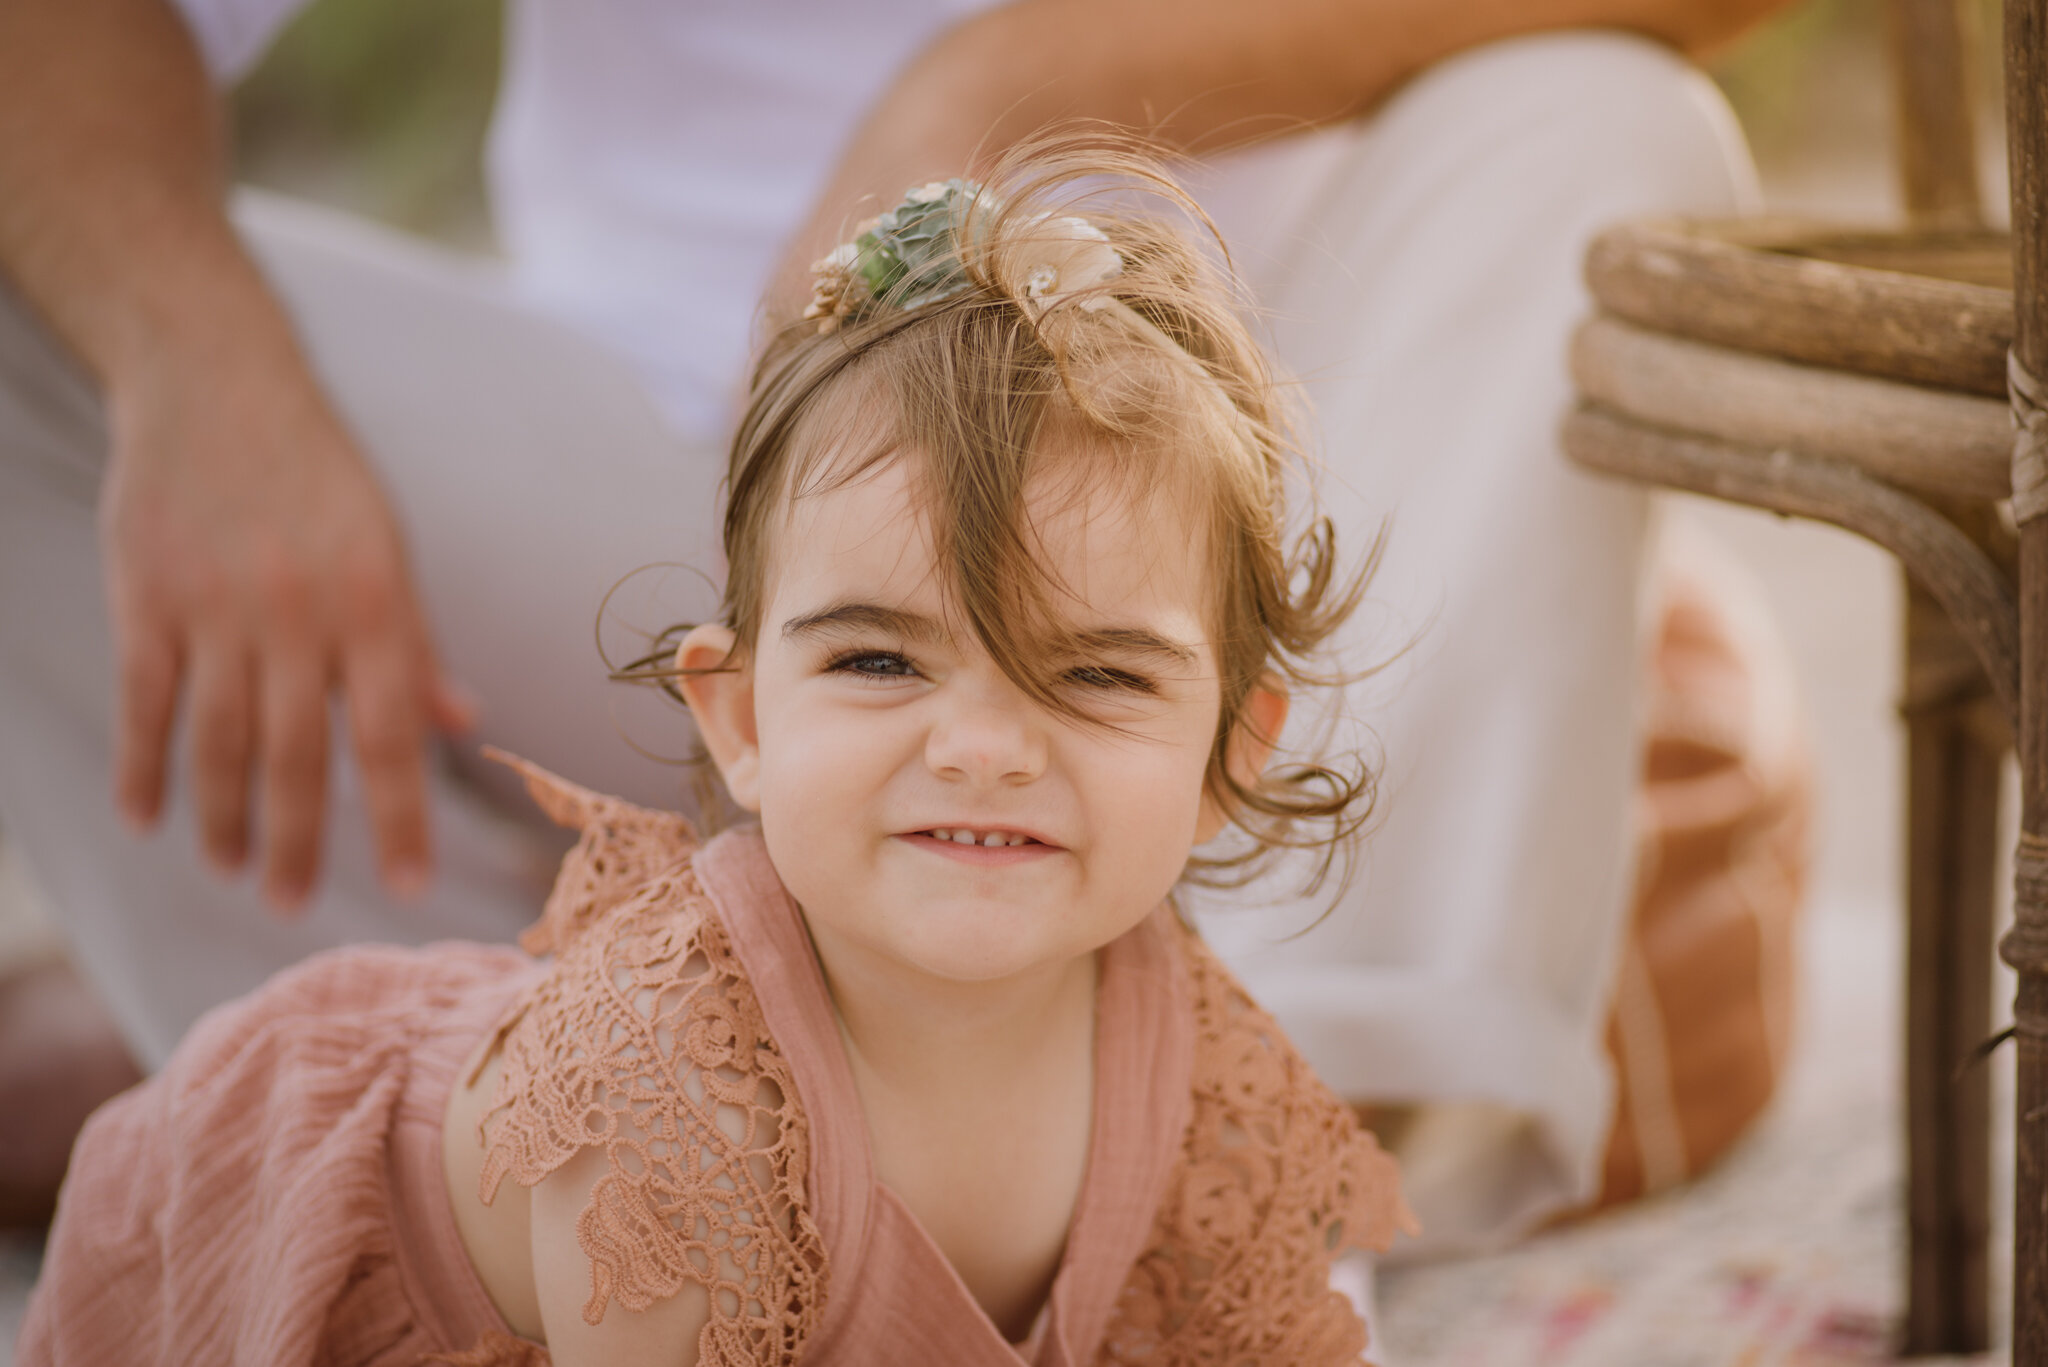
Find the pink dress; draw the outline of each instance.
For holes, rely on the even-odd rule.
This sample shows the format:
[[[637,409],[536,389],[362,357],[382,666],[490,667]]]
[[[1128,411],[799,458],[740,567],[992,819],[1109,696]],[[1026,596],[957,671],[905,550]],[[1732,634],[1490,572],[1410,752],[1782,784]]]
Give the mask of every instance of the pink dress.
[[[439,1123],[463,1057],[495,1031],[502,1075],[486,1131],[485,1198],[506,1179],[534,1183],[589,1145],[610,1155],[577,1229],[593,1273],[586,1318],[647,1305],[693,1282],[708,1289],[714,1311],[699,1343],[704,1364],[1029,1364],[1249,1362],[1305,1367],[1360,1361],[1364,1326],[1328,1282],[1330,1260],[1345,1247],[1382,1247],[1409,1219],[1389,1160],[1169,907],[1104,949],[1098,986],[1094,1123],[1087,1170],[1049,1302],[1027,1346],[1008,1344],[909,1210],[875,1178],[859,1101],[802,919],[751,830],[695,847],[682,820],[590,793],[528,768],[529,786],[554,817],[584,832],[527,944],[554,961],[474,945],[348,949],[313,960],[200,1022],[163,1073],[100,1110],[79,1141],[18,1353],[22,1367],[51,1363],[458,1364],[534,1367],[546,1350],[511,1336],[462,1252],[442,1176]]]

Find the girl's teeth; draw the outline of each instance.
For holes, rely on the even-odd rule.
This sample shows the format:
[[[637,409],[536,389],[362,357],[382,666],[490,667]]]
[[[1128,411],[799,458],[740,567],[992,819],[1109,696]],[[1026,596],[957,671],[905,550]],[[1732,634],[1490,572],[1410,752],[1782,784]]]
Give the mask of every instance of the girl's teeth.
[[[971,831],[963,829],[957,830],[942,828],[935,828],[927,833],[934,839],[967,845],[977,845],[987,848],[995,848],[1016,846],[1028,843],[1025,837],[997,832],[992,832],[980,838]]]

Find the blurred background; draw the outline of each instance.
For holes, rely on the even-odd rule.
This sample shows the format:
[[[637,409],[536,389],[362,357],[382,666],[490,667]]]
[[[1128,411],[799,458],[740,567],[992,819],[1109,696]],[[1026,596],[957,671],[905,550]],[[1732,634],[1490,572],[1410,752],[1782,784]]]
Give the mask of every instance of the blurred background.
[[[339,205],[468,249],[490,251],[492,239],[480,168],[496,75],[501,16],[498,0],[320,0],[304,12],[236,93],[234,121],[240,175],[248,182]],[[1826,787],[1818,894],[1882,916],[1896,909],[1897,743],[1889,724],[1894,693],[1898,592],[1889,558],[1842,533],[1681,501],[1681,518],[1704,518],[1757,568],[1802,659]],[[1753,147],[1771,212],[1882,223],[1898,219],[1882,5],[1865,0],[1808,0],[1712,58],[1710,72],[1728,95]],[[1980,70],[1982,178],[1988,203],[2003,205],[2006,182],[1997,78],[1999,3],[1974,0]]]
[[[497,71],[501,15],[498,0],[321,0],[307,8],[235,94],[235,124],[240,174],[250,182],[355,209],[404,228],[468,247],[487,248],[491,240],[479,166]],[[1757,155],[1774,209],[1888,219],[1898,202],[1889,180],[1891,116],[1884,74],[1883,6],[1864,0],[1808,0],[1711,59],[1710,72],[1732,100]],[[1984,71],[1995,72],[2000,7],[1996,0],[1972,0]],[[1989,137],[1983,149],[1989,199],[2003,201],[2003,148]],[[1987,135],[2000,125],[1995,79],[1981,82]]]
[[[1832,1348],[1783,1361],[1865,1361],[1882,1351],[1885,1317],[1896,1310],[1895,1143],[1896,1114],[1896,1046],[1901,908],[1900,733],[1895,725],[1901,597],[1895,563],[1868,544],[1829,529],[1674,497],[1666,513],[1682,534],[1706,534],[1736,551],[1775,608],[1799,668],[1821,781],[1817,876],[1808,924],[1799,1063],[1772,1123],[1706,1189],[1735,1229],[1786,1203],[1785,1173],[1846,1170],[1831,1146],[1861,1135],[1859,1189],[1842,1198],[1877,1207],[1860,1214],[1889,1244],[1819,1268],[1830,1290],[1809,1309]],[[501,16],[497,0],[320,0],[303,13],[233,97],[239,176],[251,183],[341,206],[472,251],[493,250],[479,167],[497,71]],[[1727,93],[1750,139],[1771,212],[1880,224],[1899,220],[1882,6],[1866,0],[1808,0],[1711,59],[1710,73]],[[1444,1322],[1472,1321],[1468,1340],[1484,1327],[1465,1311],[1489,1288],[1593,1286],[1586,1253],[1572,1273],[1537,1272],[1503,1261],[1493,1281],[1396,1281],[1386,1331],[1396,1362],[1461,1360]],[[39,913],[28,873],[9,857],[0,832],[0,970],[59,952]],[[1999,4],[1974,0],[1980,59],[1980,148],[1987,201],[2003,204],[2006,183],[1996,76]],[[21,1241],[0,1246],[0,1367],[4,1367],[35,1252]],[[1697,1215],[1665,1212],[1637,1241],[1698,1237]],[[1782,1229],[1732,1246],[1783,1259],[1789,1236]],[[1695,1361],[1666,1340],[1657,1362]],[[1670,1275],[1673,1288],[1699,1281],[1681,1267]],[[1540,1360],[1590,1362],[1596,1358],[1552,1353]],[[2002,978],[1995,994],[2003,1013],[2011,982]]]
[[[233,117],[238,173],[247,182],[343,207],[469,250],[490,252],[493,238],[480,169],[497,73],[502,8],[497,0],[320,0],[304,11],[234,94]],[[1844,533],[1676,499],[1679,518],[1706,520],[1757,568],[1801,659],[1826,788],[1818,895],[1882,915],[1896,909],[1896,738],[1889,726],[1896,679],[1898,592],[1890,559]],[[1709,72],[1729,96],[1754,150],[1770,212],[1878,223],[1898,220],[1882,6],[1866,0],[1808,0],[1713,57]],[[1995,0],[1973,0],[1980,73],[1982,177],[1988,204],[2004,205],[2006,180],[1996,73],[2000,6]]]
[[[468,249],[489,252],[493,240],[480,169],[496,74],[501,14],[497,0],[321,0],[305,11],[235,94],[234,121],[240,175],[249,182],[345,207]],[[1801,661],[1825,788],[1817,897],[1884,919],[1897,911],[1898,739],[1891,725],[1897,673],[1898,585],[1890,558],[1845,533],[1675,498],[1674,517],[1709,524],[1715,537],[1734,545],[1758,572]],[[1808,0],[1711,58],[1710,73],[1729,96],[1756,155],[1768,210],[1777,213],[1887,224],[1900,218],[1882,5],[1866,0]],[[1973,0],[1980,78],[1982,179],[1989,204],[2004,205],[2006,180],[1997,74],[2000,7],[1996,0]]]

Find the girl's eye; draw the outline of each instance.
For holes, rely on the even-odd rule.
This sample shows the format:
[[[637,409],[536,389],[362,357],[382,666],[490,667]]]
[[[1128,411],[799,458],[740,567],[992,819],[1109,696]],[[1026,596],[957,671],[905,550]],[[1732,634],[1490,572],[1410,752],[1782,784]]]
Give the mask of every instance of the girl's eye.
[[[827,672],[849,674],[857,677],[879,679],[909,678],[918,676],[916,668],[905,656],[894,652],[869,650],[853,652],[835,658],[827,666]]]
[[[1063,677],[1069,683],[1083,688],[1146,695],[1154,694],[1157,690],[1150,680],[1124,670],[1103,666],[1078,666],[1067,671]]]

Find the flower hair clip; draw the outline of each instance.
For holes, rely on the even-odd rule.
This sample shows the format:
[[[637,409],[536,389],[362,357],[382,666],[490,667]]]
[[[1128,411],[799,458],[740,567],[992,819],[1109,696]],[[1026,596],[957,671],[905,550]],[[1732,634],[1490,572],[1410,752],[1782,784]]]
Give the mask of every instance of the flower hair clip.
[[[802,317],[819,321],[819,332],[832,332],[845,319],[881,303],[907,310],[942,301],[972,287],[963,259],[962,240],[977,202],[984,216],[1000,210],[991,192],[974,182],[957,178],[911,188],[895,208],[863,224],[855,237],[813,264],[813,296]],[[1069,295],[1097,286],[1120,275],[1124,262],[1101,229],[1081,217],[1040,214],[1026,224],[1012,252],[1021,255],[1022,299],[1039,314]],[[1107,292],[1081,298],[1078,306],[1093,311],[1112,302]]]

